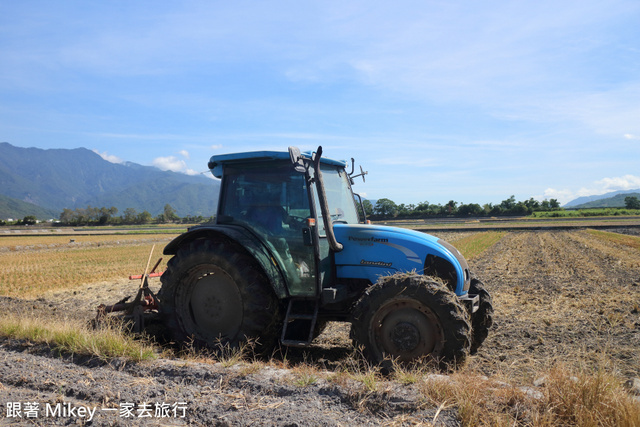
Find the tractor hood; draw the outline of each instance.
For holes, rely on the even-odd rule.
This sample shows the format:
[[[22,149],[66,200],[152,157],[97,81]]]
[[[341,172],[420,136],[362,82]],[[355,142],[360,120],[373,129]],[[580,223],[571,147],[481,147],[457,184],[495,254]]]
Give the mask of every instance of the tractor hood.
[[[407,229],[383,226],[356,224],[341,224],[337,223],[333,226],[336,239],[345,247],[342,251],[334,254],[337,274],[338,278],[368,278],[372,283],[376,283],[379,277],[400,272],[409,272],[414,271],[420,274],[425,272],[425,263],[429,260],[440,259],[446,261],[455,272],[455,283],[454,290],[457,295],[463,295],[468,290],[470,279],[469,268],[467,262],[457,249],[445,241],[429,234]]]

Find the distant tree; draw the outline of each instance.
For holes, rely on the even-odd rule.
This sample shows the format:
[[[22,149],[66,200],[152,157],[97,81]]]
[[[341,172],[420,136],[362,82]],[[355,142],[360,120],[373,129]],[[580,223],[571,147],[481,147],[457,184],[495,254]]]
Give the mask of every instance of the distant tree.
[[[640,200],[635,196],[628,196],[624,198],[625,203],[625,207],[628,209],[640,209]]]
[[[469,204],[461,204],[457,210],[457,214],[461,216],[481,216],[486,212],[480,205],[475,203]]]
[[[510,213],[516,215],[526,215],[532,212],[532,211],[525,202],[520,201],[516,203],[514,207],[511,209]]]
[[[175,210],[170,204],[166,204],[164,207],[164,218],[165,222],[172,222],[178,220],[179,220],[179,218],[176,214]]]
[[[560,205],[557,199],[550,199],[549,204],[550,208],[553,209],[559,209],[560,207]]]
[[[374,209],[375,214],[385,218],[389,218],[395,216],[397,213],[397,206],[394,202],[386,198],[378,199]]]
[[[540,202],[539,202],[532,197],[528,200],[524,201],[524,205],[528,208],[529,212],[532,212],[539,209],[540,207]]]
[[[60,213],[59,219],[62,224],[71,224],[74,219],[74,213],[71,209],[65,208],[61,214]]]
[[[413,205],[409,205],[401,204],[397,206],[397,214],[401,216],[410,216],[413,210]]]
[[[110,222],[112,216],[116,215],[118,211],[117,207],[105,208],[107,207],[103,207],[99,209],[97,222],[101,225],[104,225]]]
[[[118,212],[118,209],[114,207],[108,208],[104,207],[100,208],[88,206],[87,208],[76,208],[74,211],[65,207],[59,217],[60,223],[67,225],[76,225],[91,224],[104,225],[108,223],[115,223],[119,222],[119,219],[113,216]]]
[[[186,224],[200,224],[204,222],[204,219],[202,215],[193,216],[189,215],[181,218],[181,223]]]
[[[126,208],[124,212],[123,211],[122,219],[125,224],[132,224],[136,223],[138,216],[138,215],[137,211],[133,208]]]
[[[428,201],[424,201],[424,202],[417,203],[419,204],[413,209],[416,211],[422,212],[426,212],[429,210],[429,206],[430,206]]]
[[[501,205],[496,205],[488,204],[489,211],[488,209],[487,214],[490,216],[499,216],[505,214]]]
[[[22,221],[22,224],[27,225],[35,225],[37,222],[37,218],[34,216],[28,215],[30,216],[25,216]]]
[[[137,216],[136,221],[139,224],[145,224],[150,223],[153,217],[152,216],[149,212],[145,210]]]
[[[363,207],[366,215],[369,216],[373,215],[374,211],[374,209],[373,205],[370,200],[364,199],[362,202]]]
[[[509,213],[514,209],[516,205],[515,196],[513,195],[507,199],[502,201],[500,205],[500,206],[504,212]]]
[[[453,215],[457,213],[457,202],[453,200],[451,200],[442,208],[444,208],[442,213],[445,214],[449,215]]]

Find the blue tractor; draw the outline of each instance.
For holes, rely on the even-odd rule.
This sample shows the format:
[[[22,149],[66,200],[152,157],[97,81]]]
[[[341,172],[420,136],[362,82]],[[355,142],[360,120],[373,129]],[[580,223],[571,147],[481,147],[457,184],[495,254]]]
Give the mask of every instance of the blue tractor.
[[[493,310],[490,296],[480,281],[473,276],[464,257],[449,243],[427,234],[402,228],[371,225],[366,219],[360,198],[352,192],[353,179],[366,173],[355,174],[346,172],[347,163],[322,157],[322,146],[312,153],[303,153],[291,146],[287,152],[262,151],[213,156],[208,164],[213,175],[221,179],[221,188],[215,224],[194,227],[165,246],[164,254],[173,255],[161,279],[160,312],[174,340],[193,340],[198,344],[212,347],[221,344],[236,346],[254,338],[262,351],[269,352],[277,345],[305,347],[309,345],[329,321],[351,322],[351,339],[375,363],[393,360],[404,362],[428,359],[447,367],[459,364],[483,342],[492,323]]]

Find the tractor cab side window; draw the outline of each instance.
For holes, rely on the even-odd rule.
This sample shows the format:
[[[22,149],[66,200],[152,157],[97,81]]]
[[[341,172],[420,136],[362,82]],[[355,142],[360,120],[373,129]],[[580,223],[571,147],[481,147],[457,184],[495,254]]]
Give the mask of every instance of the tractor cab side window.
[[[310,216],[307,191],[303,174],[291,174],[290,167],[272,167],[264,167],[244,168],[240,170],[225,169],[225,182],[224,195],[220,209],[220,214],[226,223],[240,223],[267,233],[282,235],[292,232]]]
[[[225,168],[222,191],[223,195],[219,209],[219,222],[239,225],[251,231],[268,247],[277,263],[286,271],[285,277],[290,286],[290,294],[307,294],[315,289],[315,262],[312,248],[306,245],[303,238],[303,229],[307,227],[307,220],[311,215],[308,192],[304,174],[293,172],[292,166],[288,162],[285,167],[275,165],[246,167],[234,169],[230,167]]]

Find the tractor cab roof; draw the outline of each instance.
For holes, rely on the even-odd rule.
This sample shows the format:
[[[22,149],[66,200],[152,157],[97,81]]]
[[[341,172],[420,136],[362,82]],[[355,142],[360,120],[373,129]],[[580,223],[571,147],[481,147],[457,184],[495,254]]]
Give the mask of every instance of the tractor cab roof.
[[[269,151],[255,151],[253,152],[232,153],[212,156],[208,164],[208,166],[214,176],[221,179],[223,172],[223,165],[232,165],[249,164],[259,162],[269,162],[287,160],[291,161],[289,152]],[[346,167],[346,161],[336,160],[321,157],[321,163],[343,167]],[[306,157],[311,158],[313,153],[310,151],[302,154]]]

